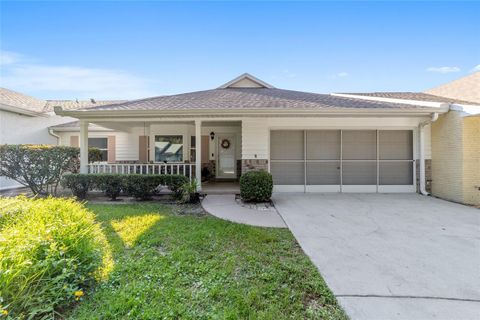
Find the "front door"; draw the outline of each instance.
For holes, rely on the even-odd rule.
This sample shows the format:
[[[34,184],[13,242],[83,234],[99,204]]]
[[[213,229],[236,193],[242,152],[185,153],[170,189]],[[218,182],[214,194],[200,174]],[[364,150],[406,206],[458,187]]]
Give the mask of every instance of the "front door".
[[[235,139],[235,135],[231,134],[218,134],[217,145],[217,155],[216,174],[217,178],[228,178],[232,179],[236,178],[236,164]]]

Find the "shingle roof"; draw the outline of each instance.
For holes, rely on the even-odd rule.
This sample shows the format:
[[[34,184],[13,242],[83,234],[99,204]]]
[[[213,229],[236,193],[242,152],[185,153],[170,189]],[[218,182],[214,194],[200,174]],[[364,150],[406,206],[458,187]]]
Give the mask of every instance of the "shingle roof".
[[[426,109],[430,108],[406,104],[340,97],[327,94],[320,94],[272,88],[229,88],[225,89],[217,89],[165,96],[156,97],[90,108],[91,111],[100,110],[192,110],[207,109],[211,110],[230,109],[240,109],[244,110],[251,109],[314,109],[337,108],[375,108],[408,109]]]
[[[439,86],[425,91],[426,93],[449,98],[454,99],[459,99],[463,100],[470,101],[476,104],[480,104],[480,70],[469,75],[445,84]]]
[[[98,101],[90,99],[92,100],[47,100],[45,105],[43,109],[44,112],[52,112],[55,106],[60,106],[64,110],[69,110],[86,109],[104,105],[107,105],[126,102],[128,100],[100,100]]]
[[[366,96],[382,98],[399,99],[421,101],[426,101],[446,103],[452,103],[471,104],[475,102],[472,102],[456,99],[434,95],[426,93],[418,92],[369,92],[365,93],[345,93],[345,94],[362,96]]]
[[[37,112],[42,112],[44,105],[45,107],[46,101],[44,100],[38,99],[15,91],[4,88],[0,88],[0,103],[6,105],[30,111]]]

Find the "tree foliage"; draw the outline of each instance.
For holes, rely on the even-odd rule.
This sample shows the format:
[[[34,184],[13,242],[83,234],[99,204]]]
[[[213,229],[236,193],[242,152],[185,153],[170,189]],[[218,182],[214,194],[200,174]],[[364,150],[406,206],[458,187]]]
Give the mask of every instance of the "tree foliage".
[[[1,175],[16,181],[25,186],[30,188],[35,195],[42,195],[55,194],[60,180],[62,176],[65,172],[73,172],[78,171],[79,148],[74,147],[43,145],[0,145],[0,175]]]

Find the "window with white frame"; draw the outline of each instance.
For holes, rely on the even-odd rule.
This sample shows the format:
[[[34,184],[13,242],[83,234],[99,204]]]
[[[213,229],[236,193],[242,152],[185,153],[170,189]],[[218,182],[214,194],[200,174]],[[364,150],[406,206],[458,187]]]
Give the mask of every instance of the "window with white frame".
[[[183,162],[183,135],[155,135],[155,162]]]
[[[106,138],[88,138],[88,147],[91,148],[95,148],[100,150],[101,154],[101,161],[108,161],[108,139]]]

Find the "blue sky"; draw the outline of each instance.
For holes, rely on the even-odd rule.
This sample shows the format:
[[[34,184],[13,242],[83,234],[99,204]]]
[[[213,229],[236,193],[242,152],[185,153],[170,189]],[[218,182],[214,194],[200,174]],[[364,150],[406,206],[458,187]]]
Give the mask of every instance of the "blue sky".
[[[0,1],[1,86],[47,99],[80,99],[93,97],[99,99],[138,98],[214,88],[244,72],[248,72],[279,88],[316,92],[397,91],[421,91],[463,76],[480,66],[480,25],[478,21],[480,2],[209,2],[12,2]]]

